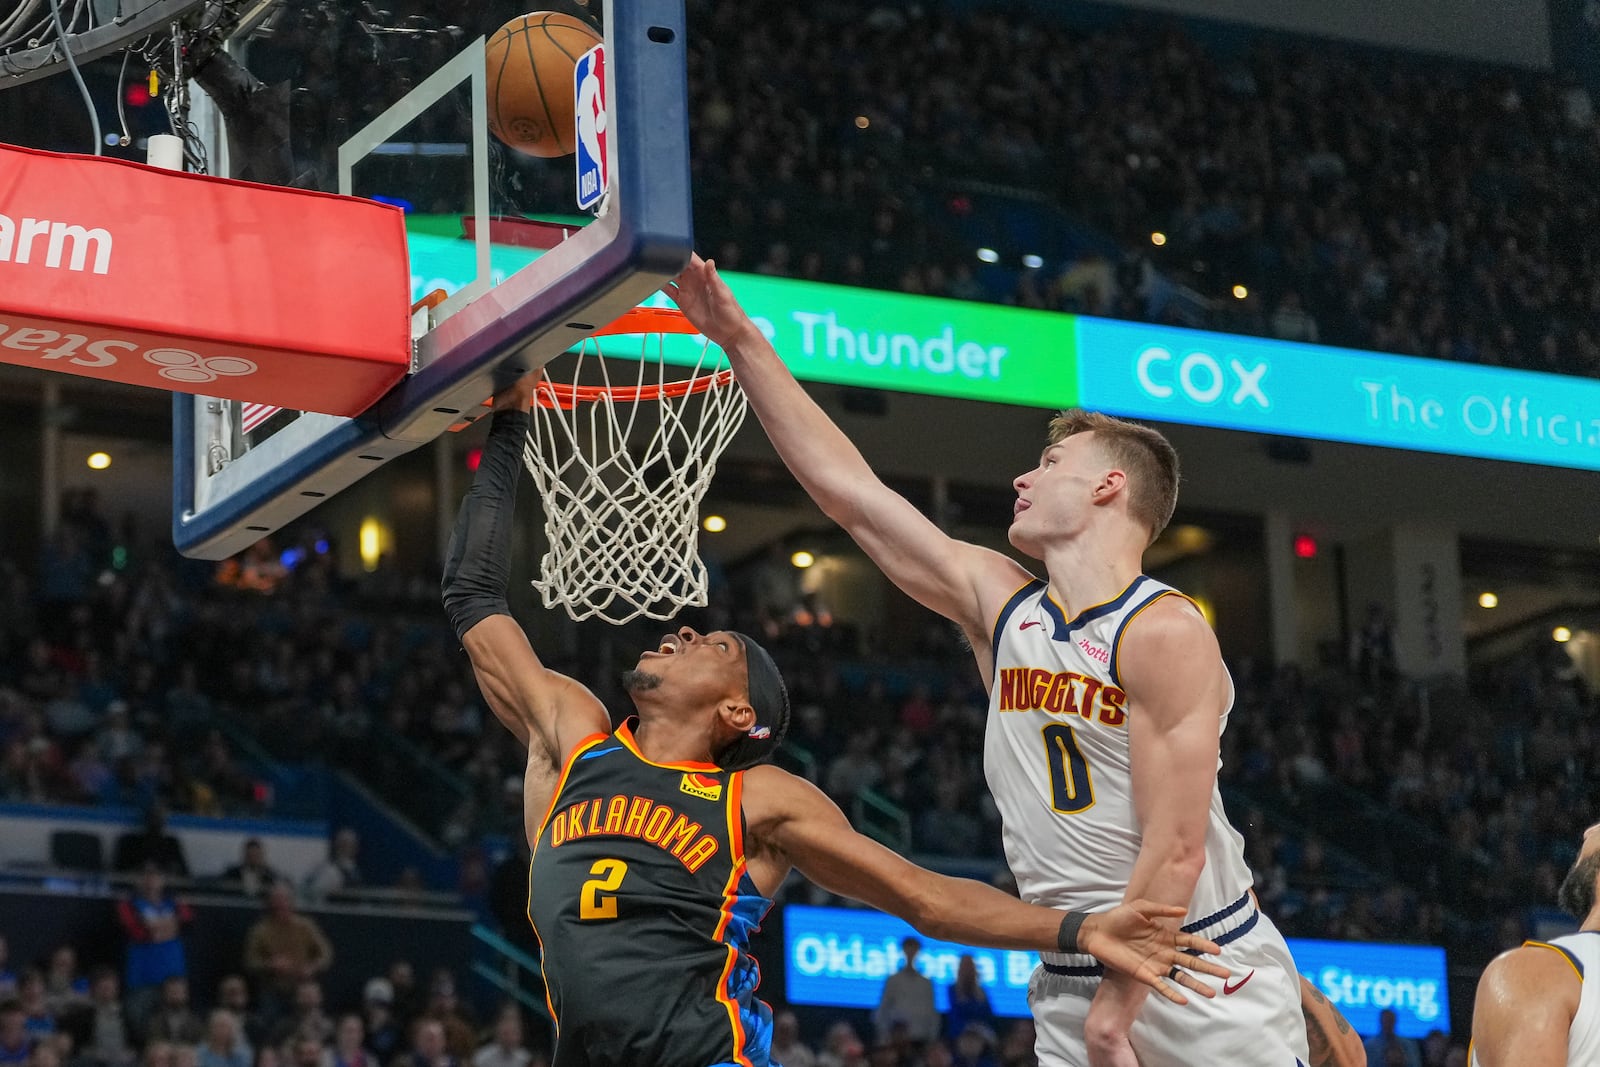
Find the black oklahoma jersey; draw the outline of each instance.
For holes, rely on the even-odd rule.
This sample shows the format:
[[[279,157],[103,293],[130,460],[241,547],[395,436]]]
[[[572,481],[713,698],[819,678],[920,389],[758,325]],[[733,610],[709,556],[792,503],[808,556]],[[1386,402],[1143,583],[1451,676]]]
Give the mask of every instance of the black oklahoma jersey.
[[[529,916],[541,944],[547,994],[557,1033],[554,1067],[712,1067],[723,1064],[767,1067],[771,1036],[771,1010],[753,996],[760,972],[746,945],[772,902],[759,894],[746,870],[741,802],[743,774],[700,763],[655,764],[639,754],[630,719],[610,735],[596,734],[580,743],[567,762],[540,830],[531,862]]]

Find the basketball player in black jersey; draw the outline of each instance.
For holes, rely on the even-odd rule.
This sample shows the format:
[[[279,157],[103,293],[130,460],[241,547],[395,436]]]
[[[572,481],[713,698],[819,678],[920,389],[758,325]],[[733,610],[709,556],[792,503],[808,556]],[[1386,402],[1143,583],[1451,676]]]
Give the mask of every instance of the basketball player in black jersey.
[[[444,603],[492,711],[528,748],[524,798],[526,831],[532,850],[529,915],[542,946],[547,995],[557,1034],[555,1067],[767,1067],[772,1013],[755,995],[759,969],[746,947],[791,866],[826,888],[903,918],[929,937],[1009,949],[1083,951],[1184,1003],[1178,984],[1209,998],[1214,991],[1181,968],[1225,978],[1226,970],[1192,954],[1217,952],[1214,944],[1174,930],[1183,909],[1137,901],[1102,914],[1065,913],[1024,903],[979,882],[935,875],[855,832],[837,807],[811,783],[766,763],[788,729],[789,704],[777,667],[757,642],[734,632],[697,633],[686,627],[663,638],[623,679],[638,714],[613,730],[604,706],[581,683],[544,668],[508,609],[509,540],[533,383],[532,376],[496,396],[493,423],[474,483],[458,517],[444,576]]]

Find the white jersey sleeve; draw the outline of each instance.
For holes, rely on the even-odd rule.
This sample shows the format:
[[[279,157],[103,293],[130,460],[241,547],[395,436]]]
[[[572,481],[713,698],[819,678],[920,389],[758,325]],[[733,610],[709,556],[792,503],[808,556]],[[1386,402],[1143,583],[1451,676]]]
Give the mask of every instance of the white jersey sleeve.
[[[1525,945],[1560,953],[1573,968],[1581,983],[1579,1004],[1568,1031],[1568,1049],[1566,1061],[1569,1067],[1592,1067],[1600,1062],[1600,931],[1584,931],[1556,938],[1549,942],[1529,941]],[[1476,1067],[1477,1059],[1473,1055],[1469,1060],[1469,1067]]]

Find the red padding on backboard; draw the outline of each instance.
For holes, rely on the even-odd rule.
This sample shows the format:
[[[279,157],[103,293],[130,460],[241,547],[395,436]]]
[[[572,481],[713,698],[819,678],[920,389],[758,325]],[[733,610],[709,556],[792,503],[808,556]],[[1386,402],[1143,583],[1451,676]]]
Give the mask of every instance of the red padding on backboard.
[[[410,361],[410,282],[403,213],[397,208],[364,200],[175,172],[125,161],[49,153],[0,144],[0,361],[133,384],[340,415],[358,415],[406,375]]]

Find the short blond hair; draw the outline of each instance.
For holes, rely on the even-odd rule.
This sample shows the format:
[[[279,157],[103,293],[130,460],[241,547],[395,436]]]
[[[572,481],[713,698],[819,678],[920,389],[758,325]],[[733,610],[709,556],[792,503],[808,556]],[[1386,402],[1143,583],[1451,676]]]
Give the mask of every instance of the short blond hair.
[[[1163,434],[1150,427],[1090,411],[1071,409],[1059,412],[1049,423],[1048,444],[1053,445],[1078,434],[1092,433],[1109,459],[1128,476],[1129,514],[1149,529],[1149,542],[1154,543],[1170,522],[1176,506],[1180,474],[1178,454]]]

